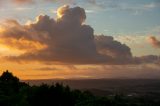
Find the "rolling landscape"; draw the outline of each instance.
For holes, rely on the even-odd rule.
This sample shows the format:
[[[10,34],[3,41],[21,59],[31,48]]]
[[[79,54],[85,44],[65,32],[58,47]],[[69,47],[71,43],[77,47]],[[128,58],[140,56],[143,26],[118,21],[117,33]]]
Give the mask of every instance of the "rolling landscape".
[[[0,106],[160,106],[160,20],[160,0],[0,0]]]
[[[23,81],[30,84],[29,85],[33,86],[34,85],[40,85],[44,83],[45,84],[51,85],[57,83],[57,82],[61,84],[70,86],[73,89],[88,90],[92,92],[94,94],[98,96],[112,96],[118,94],[122,94],[127,96],[131,96],[135,97],[144,96],[160,97],[160,79],[84,79],[78,80],[74,79],[70,80],[53,80],[49,79],[51,80],[35,80]]]

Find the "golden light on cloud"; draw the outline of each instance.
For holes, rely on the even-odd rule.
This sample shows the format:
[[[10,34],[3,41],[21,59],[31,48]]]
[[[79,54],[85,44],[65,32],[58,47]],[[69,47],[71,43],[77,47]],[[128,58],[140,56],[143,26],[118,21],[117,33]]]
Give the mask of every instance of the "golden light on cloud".
[[[0,33],[3,33],[4,29],[1,25],[0,28]]]
[[[124,44],[112,36],[102,35],[95,35],[93,27],[84,23],[86,19],[86,14],[84,9],[80,7],[75,7],[71,8],[67,5],[61,7],[56,11],[57,15],[57,20],[47,15],[40,15],[36,18],[34,22],[30,21],[29,20],[26,24],[22,24],[16,20],[8,20],[0,25],[0,56],[4,59],[0,59],[1,63],[0,68],[4,70],[8,69],[15,72],[21,79],[37,79],[60,78],[96,78],[109,77],[110,73],[105,76],[107,70],[113,71],[114,69],[119,70],[124,70],[114,65],[119,65],[123,67],[129,64],[143,64],[159,62],[156,55],[152,55],[141,57],[133,57],[131,49],[128,45]],[[134,35],[134,39],[130,38],[122,38],[121,41],[134,42],[134,47],[137,39]],[[155,37],[151,37],[150,42],[157,47],[160,43]],[[107,65],[111,65],[111,68],[103,67],[100,65]],[[144,41],[144,38],[138,38],[138,42]],[[72,65],[67,69],[67,65]],[[99,67],[92,67],[96,65],[99,65]],[[62,65],[60,67],[54,65]],[[130,67],[126,69],[130,71]],[[4,60],[6,60],[6,63],[3,63]],[[79,65],[75,68],[74,65]]]
[[[13,51],[18,55],[19,55],[26,52],[32,52],[46,48],[47,46],[38,42],[26,40],[25,39],[21,39],[17,40],[18,39],[13,39],[7,38],[9,39],[0,39],[0,45],[1,49],[0,51],[3,52],[11,52],[13,55]]]
[[[4,52],[9,51],[9,48],[5,46],[0,44],[0,53]]]
[[[57,17],[58,19],[62,17],[64,14],[64,12],[70,7],[67,5],[65,5],[63,6],[59,8],[58,7],[57,13]]]
[[[24,52],[17,49],[11,48],[5,45],[0,43],[0,57],[3,56],[17,56],[24,53]]]

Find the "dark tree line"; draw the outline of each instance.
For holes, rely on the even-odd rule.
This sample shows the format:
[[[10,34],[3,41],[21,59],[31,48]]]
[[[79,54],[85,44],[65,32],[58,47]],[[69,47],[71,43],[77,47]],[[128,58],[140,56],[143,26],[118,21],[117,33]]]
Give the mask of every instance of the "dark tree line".
[[[57,83],[53,85],[50,86],[46,84],[43,84],[39,86],[30,86],[30,85],[23,82],[20,82],[18,78],[14,76],[13,75],[13,74],[7,71],[6,70],[0,77],[0,106],[160,106],[160,102],[158,101],[156,102],[152,100],[148,100],[141,98],[130,98],[120,95],[118,95],[110,97],[111,96],[105,97],[99,97],[95,96],[89,92],[88,91],[72,90],[71,90],[69,86],[64,86],[61,84]]]

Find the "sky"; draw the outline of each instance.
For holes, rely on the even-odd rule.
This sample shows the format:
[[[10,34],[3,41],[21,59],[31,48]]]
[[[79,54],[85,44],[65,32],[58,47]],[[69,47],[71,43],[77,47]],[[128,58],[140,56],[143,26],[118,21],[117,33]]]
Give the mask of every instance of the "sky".
[[[160,4],[160,0],[0,0],[0,73],[6,70],[11,71],[21,79],[71,79],[83,79],[114,78],[160,78]]]

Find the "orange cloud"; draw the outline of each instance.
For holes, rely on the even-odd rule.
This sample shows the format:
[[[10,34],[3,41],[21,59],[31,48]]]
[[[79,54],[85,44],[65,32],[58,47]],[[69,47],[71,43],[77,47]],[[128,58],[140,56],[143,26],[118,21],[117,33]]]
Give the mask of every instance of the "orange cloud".
[[[148,41],[152,46],[156,48],[160,48],[160,42],[156,37],[152,36],[151,35],[148,39]]]
[[[22,4],[27,3],[32,3],[34,1],[32,0],[13,0],[14,3]]]
[[[27,52],[30,52],[28,51],[32,52],[38,50],[40,50],[46,48],[46,45],[41,44],[41,43],[34,41],[27,40],[22,38],[18,39],[19,40],[15,39],[11,38],[12,39],[8,38],[5,38],[7,39],[2,39],[0,40],[0,44],[2,44],[8,47],[9,48],[21,50],[23,51],[23,50]]]
[[[0,38],[0,44],[5,46],[6,48],[15,49],[25,52],[32,52],[43,49],[47,47],[47,45],[43,44],[39,41],[37,41],[38,37],[36,37],[37,32],[32,31],[29,27],[30,26],[20,25],[17,21],[13,20],[6,20],[1,26],[0,36],[1,40]],[[35,40],[34,38],[33,40],[34,36],[31,35],[35,35]],[[39,33],[38,35],[40,35]]]
[[[37,17],[36,21],[26,25],[22,25],[15,20],[7,20],[2,26],[3,31],[0,32],[1,43],[10,47],[25,51],[26,52],[22,54],[17,56],[8,56],[4,58],[14,61],[32,61],[47,62],[61,64],[135,64],[144,62],[144,58],[142,62],[141,57],[135,57],[137,58],[132,57],[132,54],[128,46],[117,41],[112,37],[110,36],[94,35],[94,30],[91,26],[84,24],[86,18],[85,9],[78,7],[71,8],[68,6],[63,6],[58,9],[58,19],[53,19],[46,15],[41,15]],[[146,61],[149,62],[151,61]]]

